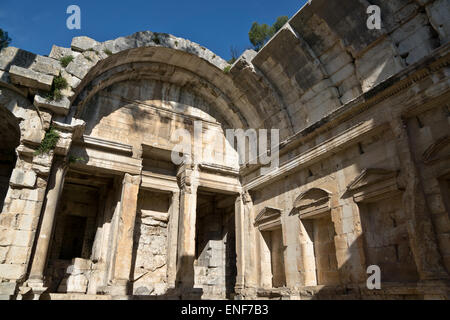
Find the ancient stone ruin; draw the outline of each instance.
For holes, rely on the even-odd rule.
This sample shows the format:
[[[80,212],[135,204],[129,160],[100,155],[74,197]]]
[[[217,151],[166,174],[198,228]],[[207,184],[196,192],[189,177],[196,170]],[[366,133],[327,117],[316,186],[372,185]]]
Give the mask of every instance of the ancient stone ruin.
[[[420,299],[448,299],[450,263],[450,9],[448,0],[345,0],[315,0],[301,9],[259,52],[247,50],[232,66],[209,50],[197,44],[166,34],[143,32],[101,43],[86,37],[74,38],[69,49],[53,46],[48,58],[8,46],[0,54],[0,299]],[[236,152],[228,152],[221,162],[198,154],[225,136],[226,129],[279,129],[279,166],[271,169],[259,162],[240,163]],[[172,160],[172,151],[179,141],[173,134],[178,128],[192,133],[197,122],[202,124],[203,143],[177,165]],[[371,3],[380,6],[384,21],[380,30],[367,28],[367,8]],[[367,287],[369,265],[381,269],[381,289]],[[214,148],[214,153],[225,154],[226,148]]]

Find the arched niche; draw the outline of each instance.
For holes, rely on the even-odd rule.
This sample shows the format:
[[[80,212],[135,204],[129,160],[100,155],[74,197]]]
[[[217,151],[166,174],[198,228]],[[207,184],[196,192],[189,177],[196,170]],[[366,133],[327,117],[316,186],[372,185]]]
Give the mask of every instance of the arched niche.
[[[213,84],[191,71],[166,64],[150,62],[136,62],[109,69],[93,80],[78,97],[77,116],[86,122],[85,135],[94,138],[130,147],[134,158],[146,158],[146,146],[165,151],[169,156],[159,160],[170,161],[170,152],[180,141],[175,133],[179,129],[186,129],[194,138],[194,125],[200,121],[202,127],[202,154],[208,147],[213,146],[215,155],[224,161],[205,159],[209,163],[234,168],[239,168],[237,153],[225,138],[225,129],[242,128],[249,126],[239,111],[233,109],[234,105],[228,96]],[[192,141],[192,148],[196,141]]]

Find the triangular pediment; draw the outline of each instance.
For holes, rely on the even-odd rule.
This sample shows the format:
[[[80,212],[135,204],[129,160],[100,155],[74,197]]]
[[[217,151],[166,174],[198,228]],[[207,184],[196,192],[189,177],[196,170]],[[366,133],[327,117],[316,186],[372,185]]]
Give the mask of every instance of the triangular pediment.
[[[446,136],[439,139],[429,147],[427,149],[423,154],[423,159],[424,163],[429,164],[442,160],[449,159],[450,157],[450,136]]]
[[[270,207],[265,207],[257,216],[255,219],[255,224],[258,224],[264,221],[270,220],[274,220],[278,219],[281,215],[282,212],[281,209]]]
[[[347,191],[353,191],[358,190],[367,186],[375,184],[379,182],[387,180],[397,176],[399,171],[385,170],[387,169],[368,168],[370,169],[365,169],[347,186]]]

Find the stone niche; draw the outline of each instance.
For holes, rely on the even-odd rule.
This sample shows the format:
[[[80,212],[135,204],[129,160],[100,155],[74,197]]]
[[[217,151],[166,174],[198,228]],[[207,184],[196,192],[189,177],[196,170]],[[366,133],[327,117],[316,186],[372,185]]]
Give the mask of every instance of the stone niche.
[[[339,272],[337,262],[334,238],[336,234],[334,224],[331,217],[330,195],[327,191],[320,189],[314,188],[305,192],[298,197],[294,203],[294,208],[298,214],[304,229],[303,240],[305,244],[303,252],[305,268],[305,271],[313,274],[308,278],[313,280],[310,285],[340,285]]]
[[[163,295],[167,289],[167,258],[168,236],[169,212],[172,194],[141,189],[139,193],[136,223],[134,237],[134,255],[133,290],[133,295]]]
[[[75,274],[87,273],[90,268],[90,261],[96,229],[99,197],[98,191],[94,188],[67,183],[64,188],[60,207],[56,220],[56,224],[47,273],[52,280],[51,292],[67,293],[66,292],[86,293],[88,282],[87,274],[78,278],[85,278],[82,280],[77,278]]]
[[[112,181],[110,177],[98,177],[73,171],[68,171],[60,201],[57,210],[54,230],[46,272],[50,293],[82,293],[95,292],[97,281],[96,276],[99,272],[101,258],[99,253],[104,225],[105,196],[112,188]]]
[[[235,197],[201,190],[198,195],[197,205],[196,238],[196,251],[194,265],[195,283],[195,287],[202,290],[202,298],[209,299],[219,299],[232,298],[231,294],[234,292],[235,281],[236,277],[235,222],[234,217],[235,211]]]
[[[261,273],[260,284],[262,288],[266,289],[286,287],[285,263],[284,254],[286,248],[283,235],[281,219],[281,210],[276,208],[266,207],[256,216],[254,225],[260,232],[260,275]]]
[[[407,228],[407,219],[403,208],[402,193],[397,181],[398,171],[379,169],[366,169],[348,186],[347,191],[353,195],[353,199],[357,203],[360,213],[364,243],[364,249],[366,260],[366,265],[378,265],[381,270],[381,277],[383,282],[414,282],[418,280],[418,275],[412,252],[409,243],[410,241]]]

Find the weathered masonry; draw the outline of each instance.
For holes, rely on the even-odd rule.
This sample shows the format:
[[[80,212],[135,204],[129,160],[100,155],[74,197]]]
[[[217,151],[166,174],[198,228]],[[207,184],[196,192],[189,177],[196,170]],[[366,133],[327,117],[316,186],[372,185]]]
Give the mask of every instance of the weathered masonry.
[[[144,32],[101,43],[86,37],[74,38],[70,49],[54,46],[47,58],[9,46],[0,53],[0,296],[4,299],[323,299],[448,299],[450,263],[450,9],[448,0],[423,0],[359,1],[315,0],[300,10],[258,53],[248,49],[229,69],[226,62],[203,46],[166,34]],[[202,121],[203,135],[213,140],[224,137],[225,129],[280,129],[280,166],[263,175],[261,165],[240,165],[236,153],[227,153],[227,163],[205,160],[192,166],[189,161],[174,166],[170,152],[178,142],[172,134],[179,128],[193,133],[195,121]],[[368,30],[366,9],[371,3],[381,6],[383,22],[382,30]],[[366,285],[368,265],[381,267],[381,290],[369,290]],[[62,77],[69,83],[58,102],[48,97]],[[188,156],[198,159],[197,151]]]

